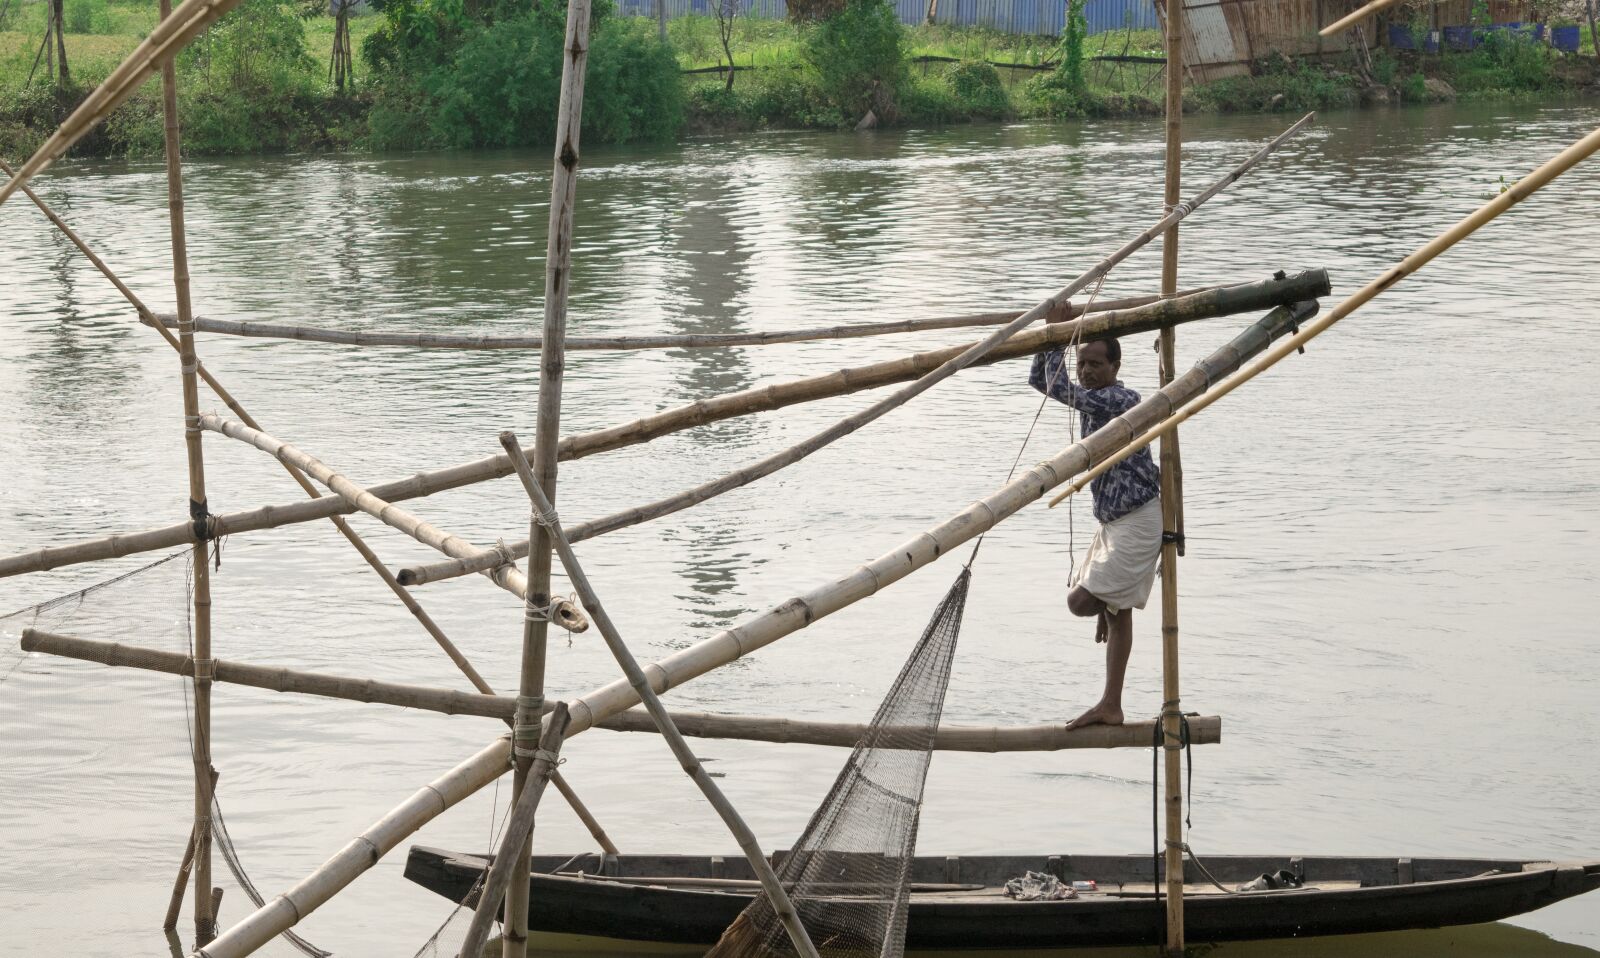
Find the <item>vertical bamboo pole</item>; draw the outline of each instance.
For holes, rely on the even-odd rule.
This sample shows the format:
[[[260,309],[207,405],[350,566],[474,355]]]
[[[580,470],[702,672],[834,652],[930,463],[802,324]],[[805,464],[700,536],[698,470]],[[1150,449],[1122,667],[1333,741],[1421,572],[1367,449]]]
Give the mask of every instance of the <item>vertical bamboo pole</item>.
[[[584,86],[590,26],[590,0],[569,0],[568,6],[547,235],[543,331],[533,469],[545,497],[555,501],[566,318]],[[530,554],[521,668],[513,741],[515,764],[512,801],[516,801],[525,787],[540,726],[543,701],[551,564],[551,543],[547,530],[530,520]],[[515,869],[506,896],[502,952],[504,958],[526,958],[528,891],[531,864]],[[524,843],[520,858],[531,858],[531,842]]]
[[[1160,453],[1163,530],[1177,535],[1163,535],[1161,581],[1163,688],[1162,712],[1166,827],[1165,859],[1167,878],[1166,948],[1169,955],[1182,956],[1184,948],[1181,753],[1175,746],[1179,738],[1181,718],[1179,675],[1177,569],[1181,531],[1181,464],[1177,435],[1175,431],[1161,440]],[[1182,0],[1167,0],[1167,64],[1165,174],[1164,203],[1168,210],[1180,203],[1183,90]],[[1164,234],[1160,292],[1167,297],[1177,292],[1178,230],[1176,224]],[[1175,367],[1175,333],[1169,326],[1159,334],[1159,383],[1164,387],[1172,380]]]
[[[175,295],[179,320],[180,357],[190,508],[197,534],[192,556],[194,600],[193,638],[195,666],[194,683],[193,760],[195,780],[192,878],[197,948],[208,943],[215,937],[214,906],[212,900],[211,867],[213,772],[210,755],[210,708],[212,669],[208,529],[203,455],[199,422],[197,371],[184,220],[180,140],[174,59],[167,59],[161,69],[168,199]],[[159,13],[162,21],[171,15],[171,0],[159,0]]]

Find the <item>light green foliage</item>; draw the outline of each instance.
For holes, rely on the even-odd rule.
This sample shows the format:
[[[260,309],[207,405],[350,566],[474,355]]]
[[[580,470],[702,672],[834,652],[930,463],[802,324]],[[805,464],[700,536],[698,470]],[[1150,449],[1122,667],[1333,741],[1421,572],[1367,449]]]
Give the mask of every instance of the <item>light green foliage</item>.
[[[1446,79],[1462,95],[1471,96],[1476,95],[1536,92],[1554,87],[1557,82],[1554,70],[1554,56],[1548,49],[1526,37],[1501,30],[1488,32],[1478,47],[1467,53],[1450,55],[1442,58],[1441,69]]]
[[[897,114],[895,96],[906,75],[906,51],[904,30],[887,0],[848,0],[840,13],[805,29],[799,57],[812,74],[823,101],[838,112],[839,123],[854,123],[871,108],[882,121],[892,122]]]
[[[70,34],[110,34],[115,28],[115,24],[105,0],[69,0],[64,5],[65,31]]]
[[[1060,46],[1060,62],[1057,69],[1067,89],[1082,92],[1086,86],[1083,72],[1084,46],[1088,30],[1084,10],[1086,0],[1069,0]]]

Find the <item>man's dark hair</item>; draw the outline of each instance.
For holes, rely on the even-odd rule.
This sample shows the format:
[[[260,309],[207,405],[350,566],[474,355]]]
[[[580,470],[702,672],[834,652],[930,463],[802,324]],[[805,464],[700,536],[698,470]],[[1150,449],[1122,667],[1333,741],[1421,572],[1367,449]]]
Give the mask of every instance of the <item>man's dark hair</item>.
[[[1102,341],[1106,350],[1107,360],[1112,363],[1119,363],[1121,358],[1122,352],[1119,339],[1114,338],[1110,338]]]

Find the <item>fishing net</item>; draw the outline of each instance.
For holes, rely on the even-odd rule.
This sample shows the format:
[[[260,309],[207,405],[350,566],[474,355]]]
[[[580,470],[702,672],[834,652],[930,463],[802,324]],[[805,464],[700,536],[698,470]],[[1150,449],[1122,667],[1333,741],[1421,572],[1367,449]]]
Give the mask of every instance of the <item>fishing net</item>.
[[[191,842],[194,723],[190,678],[136,668],[108,668],[92,662],[20,649],[25,630],[192,656],[190,611],[192,607],[191,551],[184,550],[118,575],[0,617],[0,728],[39,729],[42,716],[56,716],[46,732],[25,737],[7,769],[32,783],[14,811],[22,820],[43,823],[66,812],[103,822],[108,833],[92,838],[93,846],[115,860],[117,870],[132,864],[159,876],[135,882],[165,886],[176,873],[187,842]],[[227,869],[213,868],[213,883],[225,890],[224,903],[236,915],[241,896],[259,908],[265,900],[247,874],[223,815],[220,784],[211,809],[213,848]],[[69,832],[40,827],[41,852],[58,861],[96,861]],[[330,954],[289,931],[261,954],[290,954],[289,949],[317,958]],[[188,928],[192,889],[181,897]],[[104,878],[90,872],[77,879],[87,885]],[[6,897],[7,878],[0,868],[0,897]],[[150,915],[151,928],[160,925],[163,914]],[[74,841],[73,847],[48,847]]]
[[[972,572],[964,568],[937,609],[864,734],[800,838],[776,870],[814,944],[831,958],[900,958],[904,953],[911,874],[922,795],[955,651]],[[753,958],[794,955],[793,948],[770,900],[762,893],[732,923],[706,958]]]

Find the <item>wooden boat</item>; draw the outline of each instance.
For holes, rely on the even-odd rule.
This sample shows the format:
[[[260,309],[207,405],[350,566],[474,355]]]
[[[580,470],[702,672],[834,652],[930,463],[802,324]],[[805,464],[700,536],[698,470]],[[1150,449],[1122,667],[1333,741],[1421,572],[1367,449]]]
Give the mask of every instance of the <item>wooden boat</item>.
[[[1534,860],[1208,856],[1203,864],[1225,889],[1286,869],[1304,883],[1301,888],[1225,892],[1188,864],[1185,918],[1189,942],[1262,939],[1404,930],[1496,921],[1600,888],[1600,862],[1558,862]],[[1164,935],[1164,906],[1156,899],[1149,856],[922,856],[915,861],[907,946],[912,949],[1023,949],[1158,944]],[[531,930],[643,942],[710,946],[756,892],[754,877],[743,857],[623,855],[607,863],[594,853],[568,857],[535,855],[530,893]],[[453,901],[475,904],[471,891],[492,857],[413,846],[404,876]],[[1098,884],[1097,890],[1063,901],[1015,901],[1002,893],[1005,882],[1030,870]]]

